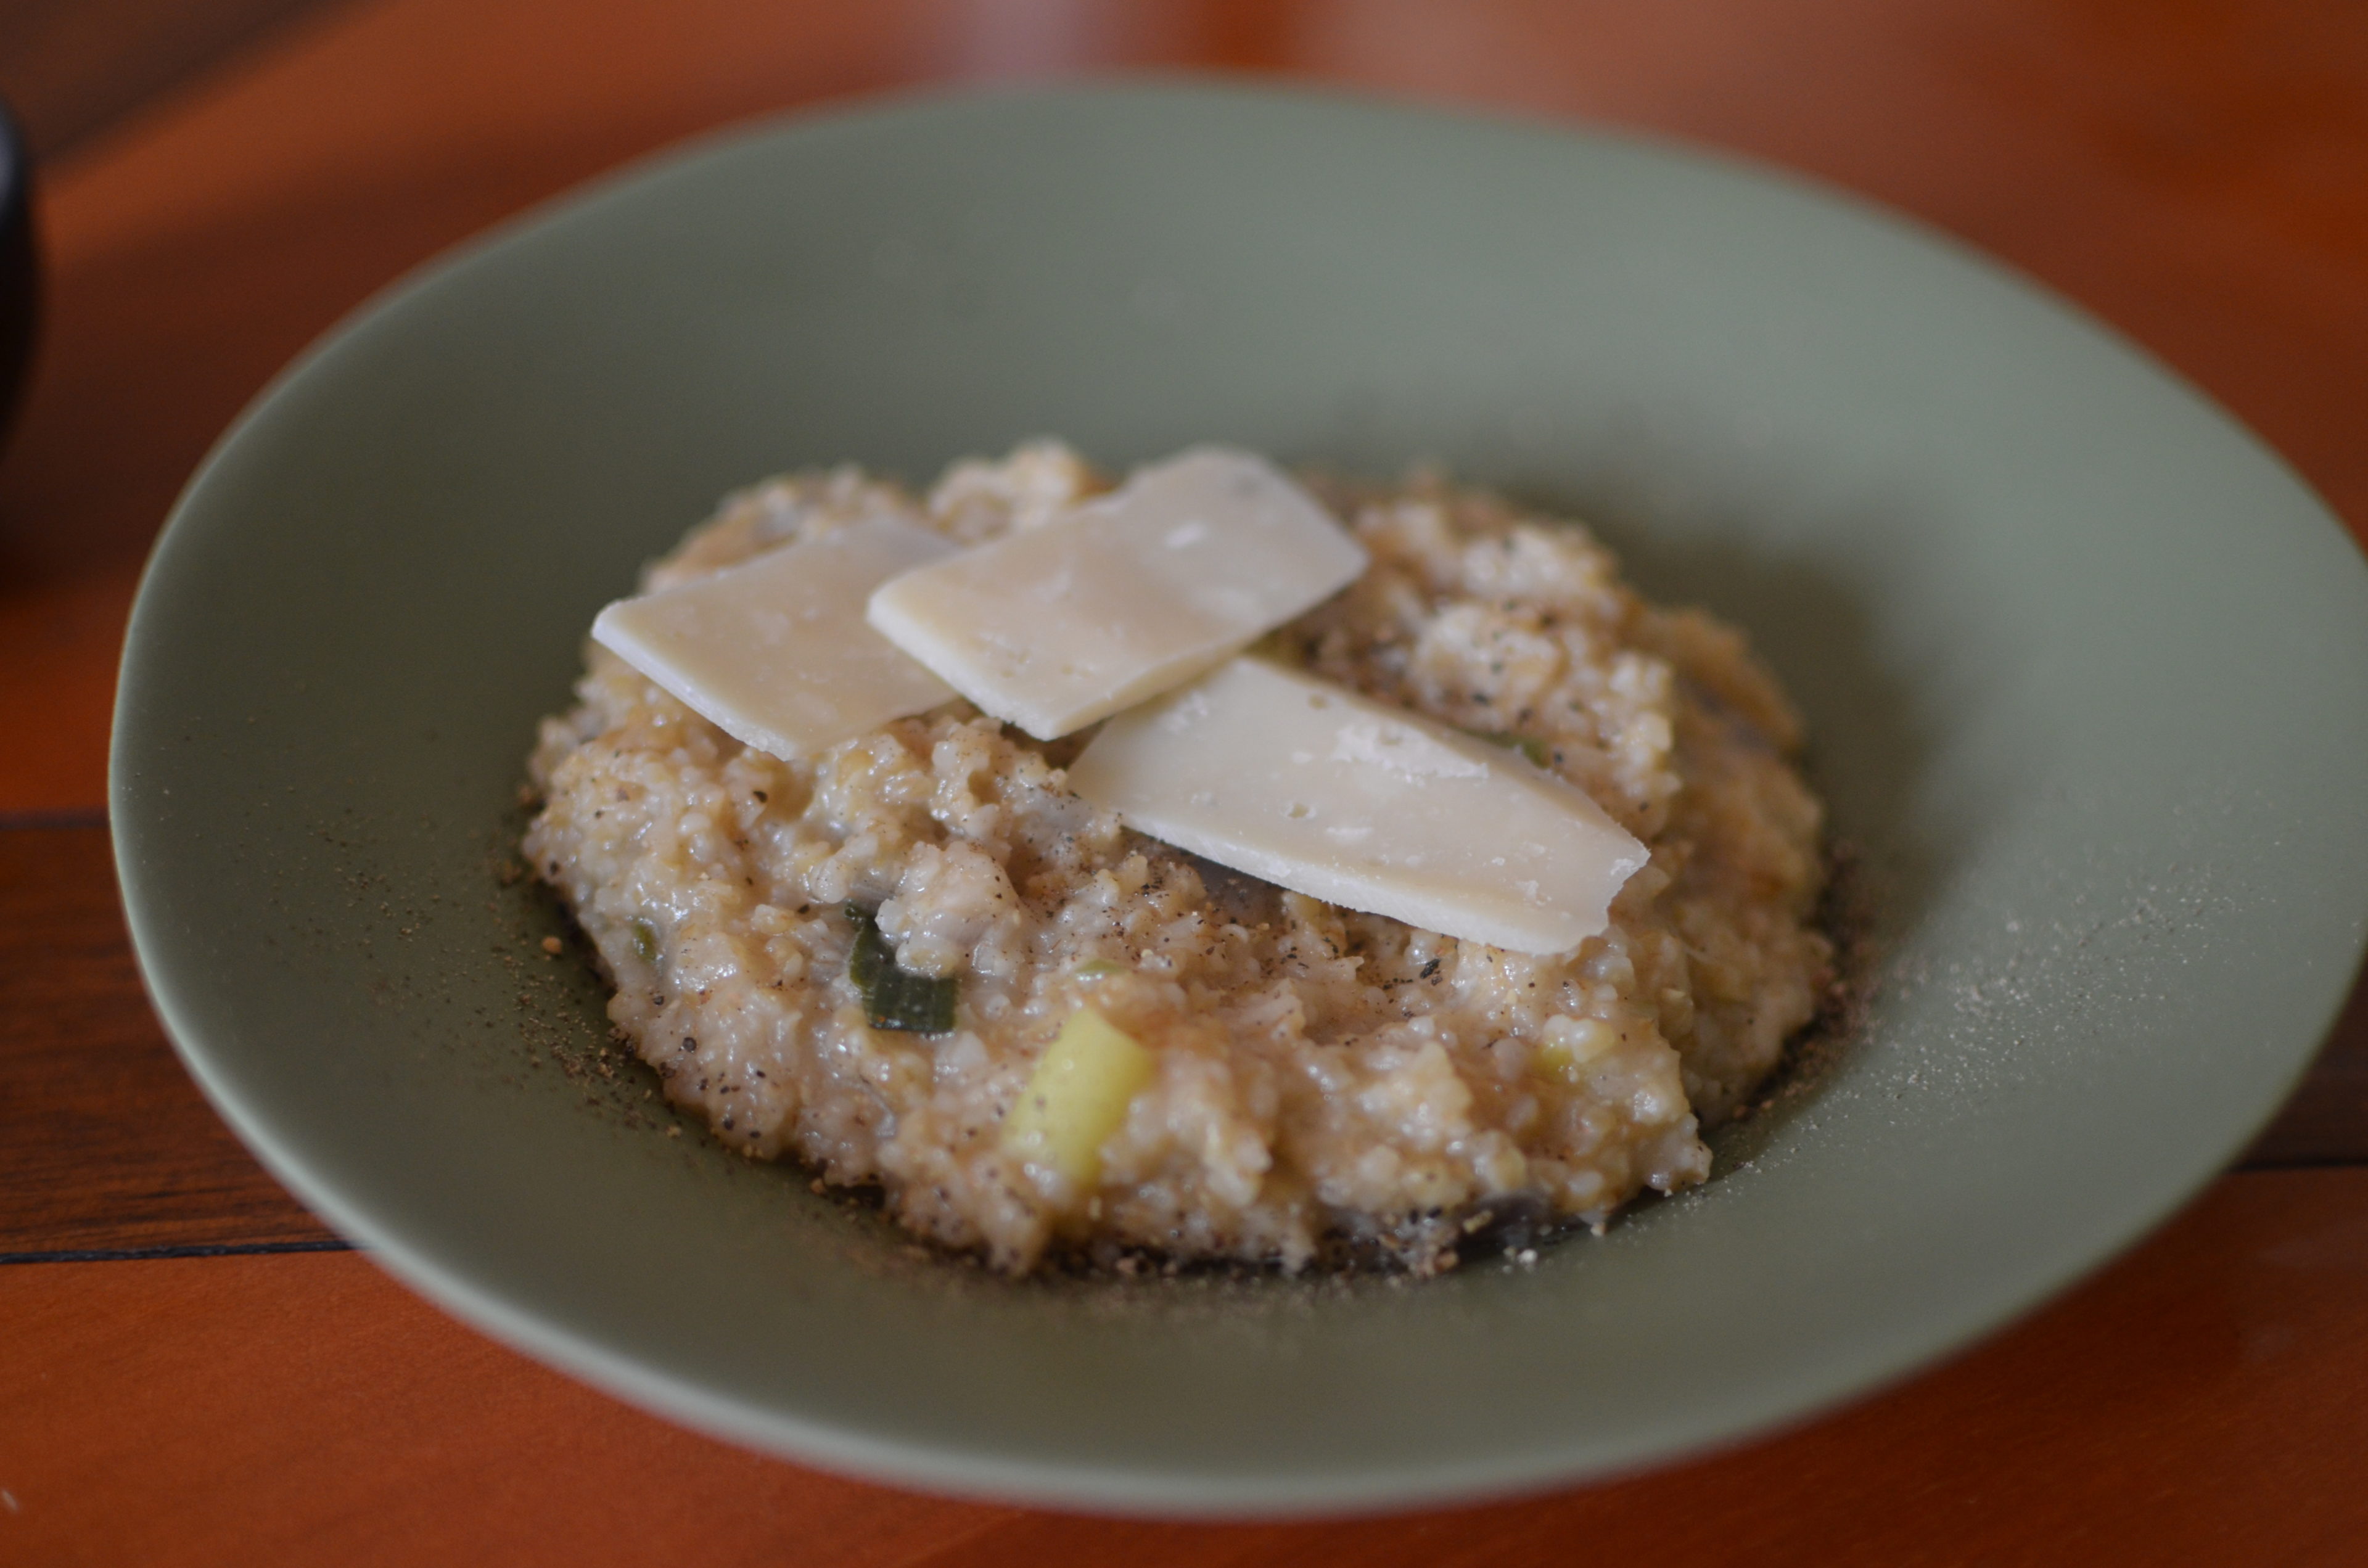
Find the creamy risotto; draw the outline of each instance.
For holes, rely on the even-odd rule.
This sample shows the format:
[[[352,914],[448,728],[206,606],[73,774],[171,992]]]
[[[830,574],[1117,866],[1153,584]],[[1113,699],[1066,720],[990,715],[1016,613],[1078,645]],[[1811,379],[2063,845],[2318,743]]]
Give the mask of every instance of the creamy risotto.
[[[1810,922],[1821,889],[1820,809],[1791,762],[1801,737],[1791,705],[1735,631],[1702,613],[1647,605],[1579,525],[1420,476],[1396,486],[1308,482],[1372,558],[1361,577],[1264,640],[1258,653],[1508,748],[1582,789],[1651,853],[1613,900],[1610,928],[1561,954],[1518,953],[1333,906],[1219,867],[1133,832],[1065,787],[1088,733],[1043,744],[955,699],[791,762],[742,744],[597,644],[571,711],[545,722],[529,768],[543,802],[524,840],[529,861],[571,907],[616,986],[609,1016],[677,1101],[747,1156],[802,1160],[830,1185],[878,1188],[895,1219],[924,1237],[1021,1272],[1050,1256],[1315,1263],[1382,1256],[1425,1273],[1453,1261],[1460,1243],[1513,1217],[1598,1224],[1643,1190],[1676,1191],[1707,1176],[1702,1131],[1735,1113],[1818,1006],[1831,949]],[[785,477],[736,494],[644,577],[659,589],[886,514],[975,545],[1054,519],[1110,483],[1059,445],[954,466],[925,498],[852,470]],[[1081,1012],[1140,1044],[1142,1062],[1082,1167],[1006,1134],[1041,1060]],[[929,1031],[873,1026],[882,968],[948,1005]]]

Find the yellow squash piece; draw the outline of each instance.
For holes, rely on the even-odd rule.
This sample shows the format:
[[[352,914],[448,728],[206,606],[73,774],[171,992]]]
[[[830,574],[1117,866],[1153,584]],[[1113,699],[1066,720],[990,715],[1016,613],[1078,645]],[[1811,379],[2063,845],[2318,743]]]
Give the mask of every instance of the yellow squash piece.
[[[1092,1187],[1099,1178],[1102,1145],[1124,1120],[1131,1102],[1154,1074],[1154,1055],[1131,1036],[1087,1007],[1068,1018],[1035,1067],[1022,1096],[1006,1119],[1003,1136],[1006,1146],[1025,1160],[1051,1166],[1080,1192]]]
[[[1532,1059],[1531,1069],[1535,1075],[1576,1087],[1583,1085],[1595,1063],[1620,1045],[1620,1034],[1611,1024],[1596,1018],[1574,1019],[1559,1016],[1549,1019],[1544,1029],[1545,1037]]]

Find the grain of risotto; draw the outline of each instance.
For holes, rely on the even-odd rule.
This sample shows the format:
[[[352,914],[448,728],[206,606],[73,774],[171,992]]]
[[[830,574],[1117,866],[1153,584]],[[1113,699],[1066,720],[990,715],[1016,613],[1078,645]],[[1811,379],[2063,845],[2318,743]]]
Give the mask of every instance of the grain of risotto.
[[[680,1103],[746,1155],[803,1160],[831,1185],[879,1187],[894,1217],[920,1235],[1021,1272],[1052,1255],[1310,1263],[1381,1256],[1425,1272],[1451,1262],[1463,1237],[1513,1215],[1598,1224],[1638,1193],[1700,1183],[1711,1163],[1700,1132],[1735,1112],[1817,1006],[1831,951],[1810,920],[1821,890],[1820,808],[1790,762],[1801,737],[1792,707],[1736,631],[1702,613],[1645,604],[1581,527],[1421,475],[1392,487],[1311,482],[1373,558],[1362,578],[1260,644],[1268,656],[1522,751],[1582,788],[1652,853],[1614,900],[1610,928],[1563,955],[1519,954],[1334,907],[1216,867],[1131,831],[1064,788],[1085,734],[1041,744],[956,700],[791,762],[745,747],[596,644],[572,711],[544,722],[529,769],[544,802],[524,839],[528,860],[569,904],[616,986],[609,1017]],[[1109,483],[1060,445],[952,468],[925,499],[850,469],[773,480],[736,494],[645,574],[644,589],[671,585],[885,511],[976,544],[1051,518]],[[1035,1064],[1085,1006],[1147,1051],[1148,1064],[1082,1180],[1001,1134]],[[863,929],[866,912],[903,971],[954,980],[953,1028],[938,1035],[871,1028],[848,961]]]

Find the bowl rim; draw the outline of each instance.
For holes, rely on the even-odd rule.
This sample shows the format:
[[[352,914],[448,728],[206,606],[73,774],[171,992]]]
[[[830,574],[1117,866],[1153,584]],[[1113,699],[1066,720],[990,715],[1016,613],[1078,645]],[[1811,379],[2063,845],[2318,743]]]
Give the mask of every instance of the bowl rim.
[[[551,220],[626,196],[712,153],[821,126],[837,131],[912,115],[1015,103],[1220,97],[1306,102],[1509,131],[1542,139],[1611,142],[1749,176],[1829,207],[1838,205],[2006,279],[2110,340],[2243,433],[2342,529],[2335,513],[2276,451],[2171,365],[2044,282],[1939,227],[1817,177],[1733,152],[1630,128],[1422,103],[1320,85],[1281,87],[1220,75],[1157,71],[1051,85],[909,89],[761,116],[671,143],[529,207],[446,249],[369,294],[278,371],[218,438],[176,501],[144,567],[128,628],[110,747],[108,799],[118,875],[140,973],[177,1053],[211,1104],[271,1174],[381,1267],[471,1325],[535,1359],[694,1428],[841,1473],[994,1501],[1167,1517],[1285,1518],[1424,1508],[1514,1495],[1709,1453],[1810,1420],[1926,1368],[2022,1316],[2139,1244],[2192,1200],[2224,1163],[2255,1136],[2304,1073],[2349,993],[2349,977],[2335,984],[2310,1044],[2286,1066],[2267,1110],[2167,1189],[2149,1215],[2103,1252],[2078,1251],[1933,1331],[1904,1336],[1844,1379],[1825,1379],[1812,1399],[1777,1392],[1759,1408],[1623,1451],[1622,1459],[1574,1469],[1567,1453],[1539,1454],[1527,1464],[1429,1465],[1342,1479],[1297,1473],[1267,1485],[1126,1470],[1067,1470],[908,1438],[886,1440],[689,1388],[596,1339],[558,1325],[448,1269],[403,1233],[306,1169],[222,1074],[153,960],[167,943],[147,861],[154,847],[125,757],[135,743],[126,695],[154,630],[155,600],[188,531],[182,524],[231,451],[289,401],[302,397],[309,375],[359,328],[398,303],[424,296],[480,258],[537,234]],[[2368,938],[2355,920],[2354,964]]]

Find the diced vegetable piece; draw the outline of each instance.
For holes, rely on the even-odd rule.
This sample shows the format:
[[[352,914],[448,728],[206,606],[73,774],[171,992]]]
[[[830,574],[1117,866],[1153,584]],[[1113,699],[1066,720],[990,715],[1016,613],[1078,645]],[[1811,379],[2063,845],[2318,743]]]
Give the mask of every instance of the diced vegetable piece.
[[[1592,1018],[1577,1019],[1557,1017],[1549,1020],[1543,1030],[1545,1037],[1532,1058],[1531,1070],[1539,1076],[1575,1086],[1582,1085],[1591,1065],[1619,1046],[1620,1037],[1616,1028],[1602,1020]]]
[[[1050,1165],[1080,1190],[1090,1188],[1099,1179],[1102,1146],[1123,1122],[1133,1099],[1151,1078],[1156,1065],[1152,1052],[1088,1007],[1074,1012],[1034,1068],[1024,1094],[1005,1120],[1005,1145],[1024,1159]]]
[[[660,955],[659,942],[654,927],[646,921],[636,919],[631,923],[631,932],[633,949],[637,956],[646,962],[655,962]]]
[[[959,984],[957,978],[928,976],[903,969],[896,961],[894,950],[878,928],[874,913],[849,903],[843,911],[857,931],[847,971],[863,1000],[867,1023],[874,1028],[929,1034],[948,1032],[954,1028]]]
[[[1543,740],[1533,736],[1524,736],[1508,732],[1471,732],[1478,738],[1516,752],[1535,766],[1542,768],[1551,768],[1552,759],[1550,749]]]

